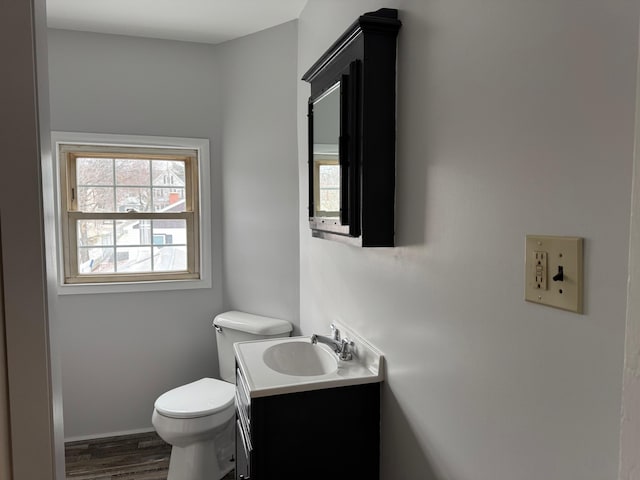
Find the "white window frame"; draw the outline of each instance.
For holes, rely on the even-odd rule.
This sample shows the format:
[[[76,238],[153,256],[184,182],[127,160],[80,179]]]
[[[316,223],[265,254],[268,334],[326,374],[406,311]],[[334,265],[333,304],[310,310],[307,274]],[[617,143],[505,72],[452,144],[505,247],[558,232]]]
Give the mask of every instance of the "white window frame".
[[[58,294],[84,294],[130,292],[210,288],[212,283],[211,276],[211,217],[209,140],[196,138],[102,134],[52,131],[52,149],[56,184],[54,185],[57,250],[57,260]],[[65,283],[65,226],[68,214],[63,205],[65,193],[62,189],[61,174],[66,164],[66,158],[60,155],[61,145],[80,145],[94,148],[98,146],[109,148],[135,147],[147,149],[161,150],[180,149],[197,151],[197,185],[195,185],[199,228],[197,233],[199,248],[198,260],[199,278],[169,279],[142,279],[134,281],[118,281],[86,283]]]

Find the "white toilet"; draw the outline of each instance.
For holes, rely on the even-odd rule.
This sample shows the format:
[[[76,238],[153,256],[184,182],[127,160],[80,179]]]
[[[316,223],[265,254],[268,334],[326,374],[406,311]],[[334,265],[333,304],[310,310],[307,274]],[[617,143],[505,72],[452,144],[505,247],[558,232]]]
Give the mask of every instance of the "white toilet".
[[[213,322],[217,332],[216,337],[221,380],[204,378],[173,389],[159,396],[154,405],[152,423],[159,436],[173,446],[167,480],[219,480],[234,468],[235,431],[235,361],[233,347],[234,342],[289,336],[293,326],[284,320],[250,314],[237,311],[229,311],[216,316]]]

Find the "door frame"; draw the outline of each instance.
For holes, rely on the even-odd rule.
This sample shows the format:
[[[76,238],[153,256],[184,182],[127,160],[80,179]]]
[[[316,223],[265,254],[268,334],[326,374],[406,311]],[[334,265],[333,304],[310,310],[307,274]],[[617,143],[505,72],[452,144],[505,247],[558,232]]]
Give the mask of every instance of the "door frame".
[[[54,445],[54,408],[49,335],[47,281],[45,264],[41,176],[41,165],[48,143],[49,129],[45,0],[7,0],[2,2],[0,16],[0,56],[6,66],[0,79],[0,146],[2,153],[0,183],[0,240],[2,256],[4,340],[6,348],[10,452],[13,480],[53,480],[56,476],[56,469],[64,471]]]
[[[4,313],[3,281],[2,269],[3,271],[1,231],[0,233],[0,480],[11,480],[12,476],[11,445],[9,415],[8,371],[7,363],[6,344]]]
[[[640,35],[638,45],[638,65],[636,77],[636,101],[635,138],[633,168],[633,183],[631,205],[631,216],[629,252],[627,305],[623,378],[621,423],[620,428],[620,445],[619,480],[640,480],[640,320]]]

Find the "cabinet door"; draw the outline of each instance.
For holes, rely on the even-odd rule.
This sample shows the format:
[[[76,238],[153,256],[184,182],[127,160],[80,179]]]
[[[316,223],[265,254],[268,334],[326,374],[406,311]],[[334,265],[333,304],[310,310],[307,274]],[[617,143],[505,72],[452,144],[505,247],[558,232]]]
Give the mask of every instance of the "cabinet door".
[[[379,383],[277,395],[252,399],[251,426],[251,441],[254,448],[251,453],[252,480],[302,479],[307,480],[325,480],[333,478],[377,480],[379,476],[379,436],[380,422]],[[330,454],[346,447],[348,454]]]

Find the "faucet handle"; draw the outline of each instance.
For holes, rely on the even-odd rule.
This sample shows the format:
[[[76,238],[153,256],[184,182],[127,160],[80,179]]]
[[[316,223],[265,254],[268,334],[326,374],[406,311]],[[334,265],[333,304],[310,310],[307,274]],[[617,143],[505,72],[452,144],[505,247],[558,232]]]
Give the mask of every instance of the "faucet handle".
[[[336,324],[331,323],[330,326],[332,334],[332,338],[337,341],[340,341],[340,330],[334,325]]]
[[[339,355],[339,359],[349,361],[347,360],[352,360],[353,356],[351,349],[354,345],[354,342],[347,338],[343,338],[341,341],[341,350]]]

